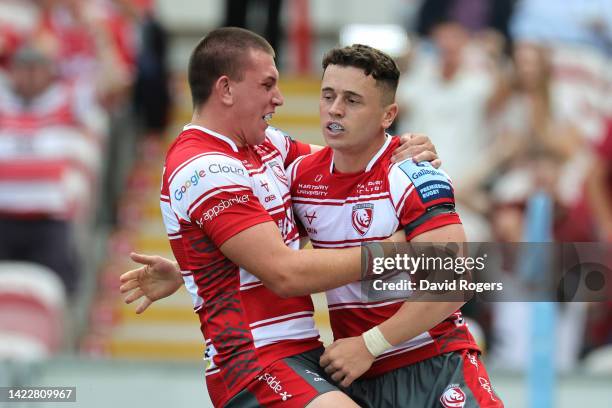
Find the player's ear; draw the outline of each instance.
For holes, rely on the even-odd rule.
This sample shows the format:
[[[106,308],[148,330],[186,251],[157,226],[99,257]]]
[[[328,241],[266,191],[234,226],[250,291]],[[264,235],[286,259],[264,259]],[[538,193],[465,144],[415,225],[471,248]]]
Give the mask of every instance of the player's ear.
[[[232,84],[228,76],[222,74],[213,85],[213,91],[220,99],[223,104],[230,106],[234,104],[233,91]]]
[[[398,107],[397,103],[393,103],[385,107],[383,116],[382,121],[382,127],[385,129],[389,128],[392,124],[396,117],[398,113]]]

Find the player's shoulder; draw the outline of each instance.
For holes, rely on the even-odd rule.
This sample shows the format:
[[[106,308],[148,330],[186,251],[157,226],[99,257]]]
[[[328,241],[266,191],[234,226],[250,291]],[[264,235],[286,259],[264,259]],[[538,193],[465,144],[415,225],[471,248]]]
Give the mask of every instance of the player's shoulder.
[[[214,146],[208,146],[199,140],[190,138],[188,134],[185,138],[177,139],[170,148],[166,157],[166,173],[168,176],[168,180],[171,184],[175,177],[179,176],[183,177],[197,175],[204,177],[213,178],[223,176],[233,176],[244,177],[249,175],[241,160],[230,152],[214,148]]]
[[[265,139],[262,145],[269,145],[281,151],[286,151],[288,147],[289,142],[292,140],[291,136],[282,130],[272,126],[268,126],[265,131]]]
[[[432,166],[430,162],[423,162],[417,163],[412,160],[412,158],[409,158],[396,163],[390,163],[389,170],[389,178],[393,178],[395,180],[406,180],[413,184],[420,184],[431,181],[442,180],[447,182],[451,181],[449,175],[441,169],[437,169]]]
[[[268,126],[265,131],[265,134],[267,138],[274,142],[274,141],[286,138],[286,137],[290,137],[289,135],[280,129],[276,128],[272,126]]]
[[[413,185],[422,202],[426,203],[431,201],[453,199],[454,193],[451,180],[447,173],[440,169],[436,169],[428,162],[415,163],[410,158],[392,165],[389,174],[389,180],[392,190],[396,190],[397,194],[402,194],[400,189],[405,188],[411,189]]]

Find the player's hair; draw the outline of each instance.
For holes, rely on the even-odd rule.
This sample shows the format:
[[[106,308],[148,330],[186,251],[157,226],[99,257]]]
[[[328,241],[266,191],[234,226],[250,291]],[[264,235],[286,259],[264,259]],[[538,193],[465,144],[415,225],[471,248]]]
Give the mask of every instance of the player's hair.
[[[220,76],[227,75],[230,79],[238,81],[242,80],[245,70],[249,63],[249,50],[263,51],[274,57],[275,53],[270,44],[262,37],[248,30],[234,27],[223,27],[210,32],[197,44],[190,57],[188,69],[188,80],[194,108],[199,107],[207,101],[211,94],[213,85]]]
[[[324,71],[330,65],[336,65],[346,67],[355,67],[363,70],[366,76],[371,75],[376,81],[376,85],[383,88],[383,103],[389,104],[394,102],[400,74],[398,67],[392,58],[381,51],[366,45],[358,44],[353,45],[340,48],[335,48],[329,51],[323,58],[322,66]]]

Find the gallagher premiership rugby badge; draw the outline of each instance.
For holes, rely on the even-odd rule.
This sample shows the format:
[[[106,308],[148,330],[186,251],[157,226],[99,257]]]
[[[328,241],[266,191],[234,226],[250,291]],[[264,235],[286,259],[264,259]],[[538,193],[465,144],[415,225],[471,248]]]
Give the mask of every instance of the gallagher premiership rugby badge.
[[[399,167],[410,179],[418,193],[423,203],[445,198],[454,198],[454,193],[448,178],[445,173],[434,168],[428,162],[424,162],[416,164],[410,160],[406,160]]]

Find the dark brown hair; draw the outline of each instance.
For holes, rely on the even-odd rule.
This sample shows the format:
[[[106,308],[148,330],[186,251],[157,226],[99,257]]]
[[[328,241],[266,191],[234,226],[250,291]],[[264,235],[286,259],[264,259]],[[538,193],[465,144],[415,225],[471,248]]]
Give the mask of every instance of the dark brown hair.
[[[329,51],[325,56],[322,63],[323,71],[330,65],[336,65],[346,67],[355,67],[363,70],[366,76],[371,75],[376,81],[377,86],[383,87],[384,102],[388,104],[394,102],[400,74],[398,67],[391,57],[381,51],[366,45],[358,44],[353,45],[341,48],[335,48]]]
[[[202,105],[207,101],[212,91],[212,86],[219,77],[226,75],[233,80],[240,81],[249,62],[249,50],[256,50],[266,52],[274,57],[275,53],[270,44],[262,37],[248,30],[234,27],[224,27],[212,31],[197,44],[190,57],[188,69],[188,81],[192,97],[194,108]]]

